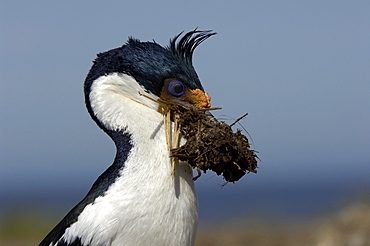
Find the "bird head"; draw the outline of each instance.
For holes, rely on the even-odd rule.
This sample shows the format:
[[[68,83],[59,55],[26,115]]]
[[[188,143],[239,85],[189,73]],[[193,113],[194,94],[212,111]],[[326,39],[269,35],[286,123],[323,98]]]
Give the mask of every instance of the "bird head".
[[[127,102],[135,103],[158,111],[158,104],[154,101],[159,98],[172,103],[191,105],[200,108],[210,108],[210,97],[204,90],[192,62],[193,52],[198,45],[215,33],[209,30],[205,31],[194,30],[185,34],[181,33],[170,40],[170,46],[163,47],[154,42],[142,42],[133,38],[129,38],[126,44],[121,47],[98,54],[85,80],[84,89],[86,106],[91,116],[100,127],[109,134],[110,131],[124,130],[128,123],[121,120],[125,117],[125,112],[129,111]],[[141,114],[137,109],[136,113]]]

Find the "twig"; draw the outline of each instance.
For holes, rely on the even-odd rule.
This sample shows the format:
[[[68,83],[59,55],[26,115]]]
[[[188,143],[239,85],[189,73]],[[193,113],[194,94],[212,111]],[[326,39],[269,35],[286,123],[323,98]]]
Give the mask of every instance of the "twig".
[[[239,118],[235,120],[236,121],[229,126],[231,127],[244,118],[249,114],[247,113],[246,113],[240,117]]]

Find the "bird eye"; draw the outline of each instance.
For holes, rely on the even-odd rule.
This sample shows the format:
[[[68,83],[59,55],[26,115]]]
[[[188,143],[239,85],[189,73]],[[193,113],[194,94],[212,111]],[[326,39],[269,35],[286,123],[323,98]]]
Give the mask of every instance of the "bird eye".
[[[168,89],[170,93],[174,96],[178,97],[184,94],[185,90],[185,87],[183,83],[179,81],[171,81],[169,84]]]

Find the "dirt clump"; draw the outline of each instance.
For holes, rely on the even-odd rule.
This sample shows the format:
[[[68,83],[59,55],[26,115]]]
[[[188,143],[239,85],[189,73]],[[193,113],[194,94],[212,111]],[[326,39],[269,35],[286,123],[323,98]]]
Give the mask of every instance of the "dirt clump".
[[[246,136],[244,136],[239,129],[234,133],[231,127],[233,124],[229,125],[224,122],[216,120],[208,110],[203,110],[195,108],[178,105],[170,105],[171,115],[176,119],[180,134],[187,140],[185,144],[180,147],[172,149],[172,157],[178,158],[179,160],[188,162],[191,167],[198,170],[199,175],[195,179],[199,177],[202,171],[212,170],[218,175],[222,175],[227,182],[233,182],[237,181],[247,173],[251,172],[256,173],[257,163],[257,158],[256,151],[250,149],[250,145]]]

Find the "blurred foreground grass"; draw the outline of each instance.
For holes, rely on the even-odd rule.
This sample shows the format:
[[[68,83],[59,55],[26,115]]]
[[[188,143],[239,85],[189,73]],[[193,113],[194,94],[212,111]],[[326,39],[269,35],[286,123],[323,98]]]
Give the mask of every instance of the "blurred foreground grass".
[[[286,225],[276,224],[272,224],[265,221],[264,223],[258,222],[237,223],[218,229],[212,228],[200,231],[197,238],[196,246],[224,246],[228,245],[239,246],[245,245],[260,246],[370,246],[370,201],[351,203],[338,211],[330,215],[324,216],[307,221]]]
[[[199,230],[196,242],[196,246],[226,246],[231,245],[236,246],[243,245],[266,246],[370,246],[370,202],[361,201],[349,204],[333,214],[312,220],[289,225],[272,223],[267,220],[254,219],[250,221],[242,219],[237,222],[222,224],[224,226],[210,226],[205,229]],[[37,245],[56,223],[60,220],[60,216],[46,214],[39,211],[19,211],[2,217],[0,223],[0,246],[26,246]]]

